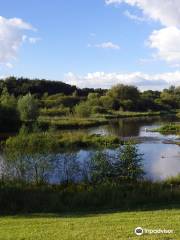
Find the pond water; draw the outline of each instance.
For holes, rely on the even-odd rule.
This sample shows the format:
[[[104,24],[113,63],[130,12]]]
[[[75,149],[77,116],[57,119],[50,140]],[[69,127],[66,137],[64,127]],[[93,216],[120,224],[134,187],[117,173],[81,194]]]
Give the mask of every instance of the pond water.
[[[171,122],[176,122],[180,121],[174,117],[157,117],[151,118],[131,118],[115,120],[112,120],[106,125],[95,127],[84,130],[74,130],[70,132],[79,131],[84,132],[92,134],[111,135],[115,135],[122,139],[126,140],[133,139],[138,140],[138,147],[140,153],[144,154],[143,158],[144,160],[143,164],[147,176],[146,177],[152,180],[162,180],[168,177],[175,176],[180,173],[180,146],[176,145],[176,141],[180,141],[180,136],[172,135],[163,135],[159,133],[148,131],[150,130],[159,127],[164,124]],[[93,154],[94,154],[94,150],[86,150],[82,149],[77,152],[62,153],[56,154],[56,157],[54,159],[49,156],[42,156],[42,161],[46,161],[46,166],[50,167],[51,170],[47,172],[47,180],[52,183],[58,183],[64,181],[70,176],[72,177],[73,181],[79,180],[83,178],[88,176],[88,167],[89,161]],[[115,150],[111,150],[107,149],[108,154],[115,154],[118,152]],[[33,170],[29,172],[29,178],[33,177]],[[0,176],[3,172],[3,168],[1,165],[0,170]],[[41,169],[42,171],[44,168],[44,164]],[[40,155],[37,157],[41,157],[41,153]]]
[[[180,173],[180,147],[174,143],[179,140],[180,142],[180,136],[172,135],[163,135],[159,133],[155,132],[151,132],[147,130],[153,129],[159,127],[164,124],[171,122],[179,122],[175,117],[161,117],[151,118],[147,118],[131,118],[116,120],[112,121],[107,125],[91,128],[85,131],[92,134],[113,135],[126,139],[132,138],[140,141],[139,145],[138,143],[139,151],[144,154],[144,168],[148,178],[152,180],[162,180],[166,178],[171,176],[175,176]],[[88,158],[88,151],[80,151],[78,154],[78,158],[81,159]]]

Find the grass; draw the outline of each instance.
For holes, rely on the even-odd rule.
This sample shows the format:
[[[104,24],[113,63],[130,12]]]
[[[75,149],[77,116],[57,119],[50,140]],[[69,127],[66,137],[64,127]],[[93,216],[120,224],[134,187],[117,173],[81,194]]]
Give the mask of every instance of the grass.
[[[180,135],[180,124],[176,123],[178,124],[174,123],[170,123],[168,124],[163,126],[159,128],[152,130],[154,132],[159,132],[165,134],[172,134],[170,133]]]
[[[47,110],[49,111],[49,115],[43,115],[42,112],[45,110],[41,110],[41,115],[40,116],[38,120],[40,126],[46,129],[53,126],[54,127],[58,129],[65,129],[80,128],[84,128],[108,124],[109,120],[111,119],[137,117],[159,116],[162,113],[158,112],[131,112],[115,111],[111,111],[107,114],[93,114],[89,117],[85,118],[79,117],[72,115],[63,116],[59,116],[59,113],[57,109],[53,109],[51,110]]]
[[[145,240],[147,239],[152,240],[161,240],[180,239],[180,210],[171,209],[173,210],[142,211],[122,212],[109,213],[87,214],[55,215],[38,215],[16,216],[0,217],[0,240],[51,240],[57,239],[58,240],[130,240],[138,239]],[[138,236],[134,235],[134,230],[136,227],[140,227],[148,229],[170,229],[174,230],[174,234],[157,234]]]
[[[179,111],[176,115],[179,119],[180,117],[180,113]]]
[[[124,143],[121,139],[115,136],[106,136],[95,134],[91,134],[80,132],[67,132],[61,133],[63,132],[57,132],[53,130],[52,132],[41,132],[25,134],[25,135],[20,134],[13,137],[8,138],[7,141],[2,143],[2,146],[7,146],[7,143],[10,144],[10,149],[13,149],[15,143],[16,145],[20,143],[20,149],[22,141],[23,143],[31,146],[33,140],[35,143],[37,147],[37,141],[38,143],[42,142],[42,144],[47,144],[53,141],[53,144],[56,149],[57,150],[62,151],[66,151],[72,149],[87,148],[115,148]],[[17,149],[17,147],[14,148]]]
[[[120,118],[133,117],[139,117],[143,116],[141,117],[148,116],[158,116],[162,113],[160,112],[155,112],[151,111],[147,112],[138,112],[122,111],[113,111],[113,114],[118,117]]]
[[[96,147],[94,148],[103,147],[101,148],[107,147],[112,148],[117,147],[121,144],[123,144],[123,141],[119,140],[121,139],[115,136],[104,136],[96,134],[90,134],[74,132],[75,133],[63,133],[59,134],[59,135],[55,133],[54,136],[57,136],[58,141],[61,148],[67,148],[67,149],[71,147],[80,147],[89,148]]]
[[[72,117],[74,116],[68,117],[50,117],[40,116],[38,120],[39,123],[42,128],[47,129],[50,127],[54,127],[57,129],[65,129],[80,128],[84,128],[96,126],[109,123],[108,122],[108,120],[104,118],[86,118]]]

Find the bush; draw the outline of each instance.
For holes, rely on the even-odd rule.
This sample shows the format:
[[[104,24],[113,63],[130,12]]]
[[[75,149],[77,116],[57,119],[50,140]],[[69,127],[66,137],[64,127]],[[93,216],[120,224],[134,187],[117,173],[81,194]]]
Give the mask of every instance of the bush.
[[[24,121],[32,121],[37,119],[38,115],[38,101],[30,94],[28,94],[24,96],[20,98],[19,97],[18,104],[18,108],[20,115],[21,120]]]
[[[55,213],[75,211],[103,210],[116,209],[127,210],[134,209],[138,210],[160,208],[171,206],[175,204],[179,206],[180,196],[180,190],[177,188],[172,191],[170,185],[161,183],[141,182],[128,184],[108,183],[104,183],[93,186],[89,184],[78,184],[58,185],[26,184],[22,182],[0,182],[0,210],[1,214],[34,213]]]
[[[48,108],[43,108],[40,110],[40,114],[44,116],[50,116],[52,117],[57,116],[61,116],[68,115],[70,112],[70,108],[66,107],[65,107],[62,105],[58,107]]]
[[[79,104],[75,106],[75,114],[79,117],[89,117],[91,113],[91,108],[88,103],[83,101],[84,102],[82,102]]]
[[[95,106],[93,107],[92,108],[92,113],[94,114],[98,114],[98,113],[102,114],[106,114],[107,112],[106,108],[99,106]]]

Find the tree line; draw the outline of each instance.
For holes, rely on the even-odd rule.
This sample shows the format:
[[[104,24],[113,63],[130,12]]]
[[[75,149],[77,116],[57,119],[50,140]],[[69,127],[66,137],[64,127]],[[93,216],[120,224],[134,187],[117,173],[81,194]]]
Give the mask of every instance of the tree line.
[[[0,81],[0,131],[17,131],[22,124],[22,123],[37,122],[38,116],[40,115],[45,117],[47,116],[51,118],[65,116],[71,119],[75,117],[86,118],[94,116],[107,116],[112,117],[116,113],[120,111],[123,112],[127,111],[136,112],[167,111],[175,110],[180,108],[180,87],[176,87],[172,86],[168,89],[164,89],[163,91],[153,91],[151,90],[140,92],[137,87],[120,84],[113,86],[110,90],[92,89],[79,89],[74,86],[71,86],[61,82],[57,82],[41,80],[18,79],[11,77]]]
[[[48,95],[52,95],[56,94],[61,93],[65,95],[72,95],[73,93],[77,94],[76,93],[80,96],[86,96],[91,92],[97,92],[102,93],[105,91],[102,89],[85,88],[81,89],[75,86],[68,84],[65,83],[61,81],[53,81],[42,79],[33,79],[25,78],[21,77],[19,78],[12,76],[0,80],[0,93],[2,93],[3,89],[6,88],[10,94],[12,94],[17,97],[17,96],[24,95],[28,93],[30,93],[37,96],[38,97],[42,97],[44,93],[47,93]]]

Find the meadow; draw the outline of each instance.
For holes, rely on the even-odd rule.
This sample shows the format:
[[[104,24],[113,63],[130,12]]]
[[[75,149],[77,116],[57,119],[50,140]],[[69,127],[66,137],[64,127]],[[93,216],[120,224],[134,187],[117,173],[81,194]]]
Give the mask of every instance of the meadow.
[[[47,240],[96,240],[94,239],[103,240],[133,240],[137,239],[146,240],[161,240],[180,239],[180,210],[173,209],[169,210],[145,211],[115,212],[84,214],[80,213],[78,214],[56,215],[31,215],[25,216],[21,215],[17,216],[12,216],[0,217],[0,240],[42,240],[40,239]],[[134,230],[136,227],[140,227],[148,229],[160,229],[173,230],[173,234],[147,234],[140,236],[135,236]]]

